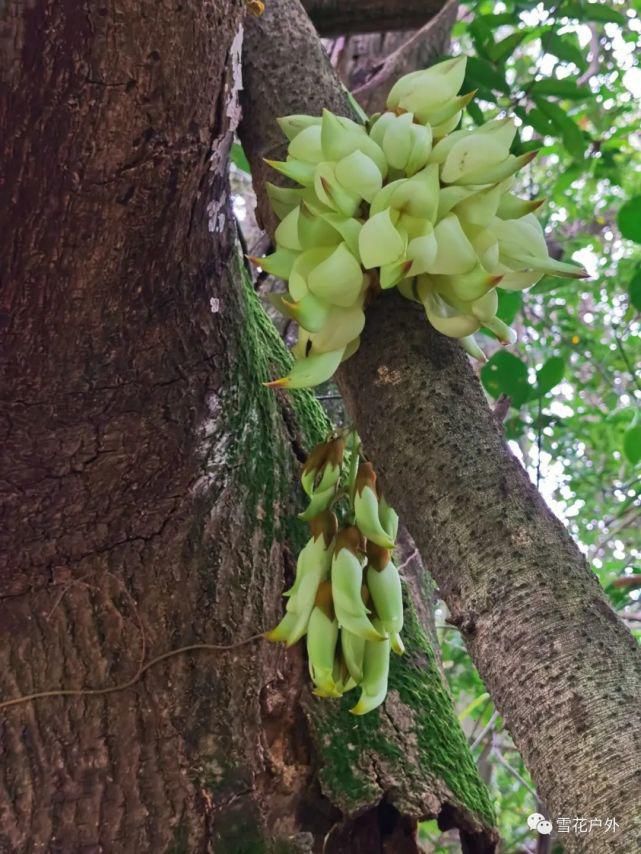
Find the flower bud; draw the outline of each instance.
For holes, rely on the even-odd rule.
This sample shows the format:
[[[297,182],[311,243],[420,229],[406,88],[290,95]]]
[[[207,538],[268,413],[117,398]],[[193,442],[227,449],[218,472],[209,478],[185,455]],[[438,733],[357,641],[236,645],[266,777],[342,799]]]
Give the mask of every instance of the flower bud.
[[[313,184],[314,191],[319,201],[329,209],[340,214],[345,217],[353,217],[358,210],[362,196],[345,188],[336,175],[336,164],[328,162],[321,162],[316,168],[314,173]]]
[[[465,74],[466,57],[459,57],[438,63],[430,68],[411,73],[399,79],[389,93],[386,104],[389,110],[401,109],[413,113],[419,122],[432,124],[432,118],[443,121],[444,112],[451,103],[462,86]]]
[[[305,187],[311,187],[314,181],[315,165],[294,159],[289,159],[285,161],[277,161],[265,159],[266,163],[277,171],[294,181]]]
[[[362,690],[358,703],[349,711],[356,715],[363,715],[382,704],[387,694],[390,650],[390,640],[386,638],[381,641],[370,641],[366,643],[364,655],[363,670],[363,678],[360,684]],[[381,631],[382,627],[376,619],[373,624]]]
[[[360,336],[365,324],[365,315],[359,303],[348,308],[331,307],[327,320],[322,330],[311,335],[313,347],[316,352],[324,352],[344,347],[351,341]]]
[[[266,634],[267,639],[274,641],[284,641],[288,647],[297,642],[306,632],[319,587],[329,573],[332,553],[333,537],[327,541],[327,534],[331,533],[333,514],[326,514],[314,523],[323,530],[322,536],[313,536],[300,553],[297,563],[296,577],[293,585],[287,593],[288,599],[285,616],[275,628]]]
[[[344,455],[345,441],[341,436],[314,447],[303,467],[301,481],[303,488],[310,497],[316,490],[322,491],[335,485],[339,480]]]
[[[459,339],[461,345],[468,354],[479,361],[483,363],[487,362],[487,357],[476,341],[473,335],[469,335]]]
[[[515,344],[517,338],[516,332],[498,317],[493,317],[484,321],[484,325],[495,334],[500,343],[507,345]]]
[[[450,212],[447,216],[435,225],[434,234],[437,244],[437,250],[436,257],[429,272],[431,274],[457,275],[467,273],[477,265],[478,259],[473,247],[462,228],[457,216]]]
[[[300,131],[290,143],[288,149],[288,157],[292,159],[302,161],[306,163],[317,164],[321,162],[325,159],[321,145],[321,130],[320,123],[306,127]]]
[[[399,262],[404,259],[405,252],[407,245],[407,240],[402,237],[391,220],[389,208],[369,218],[361,230],[359,236],[359,248],[362,264],[367,269]]]
[[[361,556],[364,544],[361,534],[356,527],[348,527],[339,532],[337,536],[332,563],[331,574],[332,595],[336,616],[340,626],[365,639],[380,640],[382,636],[374,627],[367,616],[369,612],[362,599],[363,565]]]
[[[345,190],[359,199],[363,199],[370,202],[382,186],[382,176],[380,170],[371,158],[357,150],[337,162],[334,171],[336,178]]]
[[[300,301],[290,301],[282,294],[269,294],[266,299],[279,311],[285,316],[294,320],[309,332],[317,332],[325,326],[331,313],[331,307],[308,292]]]
[[[379,517],[383,528],[393,542],[396,541],[398,531],[399,517],[393,508],[389,505],[384,496],[379,496]]]
[[[353,306],[360,294],[363,283],[363,273],[359,263],[350,252],[345,243],[341,243],[334,247],[322,247],[306,250],[299,255],[292,265],[289,277],[289,291],[295,301],[299,301],[310,291],[318,298],[329,304],[347,307]]]
[[[323,697],[337,697],[341,695],[334,681],[334,670],[335,654],[338,637],[338,625],[333,613],[331,602],[331,588],[327,581],[319,586],[316,601],[310,616],[307,634],[307,648],[309,672],[315,687],[314,694]]]
[[[249,260],[253,263],[261,267],[261,269],[270,274],[287,281],[289,278],[294,265],[300,253],[284,249],[277,249],[276,252],[264,257],[260,258],[252,256],[248,256]]]
[[[362,680],[363,674],[363,668],[366,640],[344,628],[340,630],[340,638],[343,657],[350,675],[357,685]]]
[[[291,141],[303,130],[311,126],[320,126],[321,122],[321,118],[306,115],[294,114],[276,119],[285,136]]]
[[[514,270],[530,269],[568,278],[584,278],[587,274],[583,268],[550,258],[542,227],[533,214],[529,214],[517,220],[502,220],[496,217],[491,226],[499,241],[501,263]]]
[[[360,462],[356,479],[354,501],[354,508],[357,525],[364,537],[385,548],[393,548],[394,542],[381,524],[379,516],[379,504],[376,492],[376,475],[371,464],[367,462]]]
[[[528,214],[533,213],[544,203],[544,199],[525,200],[517,197],[511,193],[505,193],[501,196],[498,208],[494,213],[502,219],[517,219]]]
[[[470,176],[474,176],[483,171],[497,167],[507,159],[512,141],[516,132],[515,124],[508,118],[489,122],[470,132],[452,146],[441,167],[441,180],[447,183],[480,183],[470,179]],[[482,179],[481,183],[489,183]]]
[[[300,203],[303,191],[300,189],[281,187],[269,182],[265,182],[266,191],[272,207],[280,221],[295,207]]]
[[[380,147],[368,136],[364,127],[346,118],[336,116],[326,109],[322,113],[321,136],[323,151],[327,161],[337,161],[350,155],[355,151],[359,151],[371,158],[378,167],[383,178],[387,175],[387,162],[384,154]]]
[[[344,349],[325,353],[308,355],[301,359],[295,361],[290,373],[286,377],[262,384],[268,387],[293,389],[313,387],[329,380],[335,372],[343,357]],[[318,501],[311,516],[320,511],[324,507]],[[305,515],[300,518],[308,518],[307,511]]]
[[[381,625],[386,634],[390,635],[394,640],[395,652],[399,649],[395,639],[403,628],[403,613],[402,590],[399,573],[391,558],[389,551],[368,541],[367,549],[368,565],[366,573],[367,585],[372,601]]]
[[[386,112],[375,122],[370,133],[371,137],[381,146],[390,166],[412,176],[427,164],[431,150],[432,136],[431,129],[422,125],[414,124],[412,113],[406,113],[399,116],[391,112]]]

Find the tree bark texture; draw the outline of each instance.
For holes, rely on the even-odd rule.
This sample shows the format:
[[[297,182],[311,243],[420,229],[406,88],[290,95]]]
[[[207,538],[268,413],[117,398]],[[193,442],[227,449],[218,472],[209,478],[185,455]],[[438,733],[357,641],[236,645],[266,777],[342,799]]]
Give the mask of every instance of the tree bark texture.
[[[276,395],[260,382],[288,369],[286,355],[253,296],[238,256],[226,174],[227,157],[238,109],[241,3],[184,1],[177,5],[144,0],[80,12],[76,3],[39,1],[5,9],[3,42],[10,52],[0,110],[0,136],[5,174],[0,210],[7,216],[0,229],[2,348],[0,596],[0,702],[35,691],[118,685],[134,675],[141,661],[189,643],[229,644],[275,624],[303,532],[291,514],[301,507],[293,488],[305,449],[322,437],[327,425],[311,394]],[[310,698],[300,648],[288,653],[260,641],[227,652],[175,656],[150,669],[127,690],[101,696],[50,697],[0,710],[0,850],[8,852],[316,852],[330,833],[327,852],[389,850],[414,852],[416,818],[439,815],[442,824],[460,826],[467,851],[493,851],[492,810],[468,753],[422,627],[410,616],[410,654],[393,672],[389,704],[383,712],[359,722],[337,707]]]
[[[408,30],[422,26],[438,12],[443,4],[442,0],[421,0],[414,2],[407,0],[359,0],[347,3],[340,0],[304,0],[303,4],[318,32],[322,36],[332,36],[351,33],[383,32],[401,29]]]
[[[433,333],[419,309],[396,295],[386,295],[372,305],[360,349],[339,371],[339,383],[348,409],[388,492],[433,574],[475,662],[517,744],[551,816],[617,818],[620,830],[564,838],[567,851],[629,852],[641,849],[641,652],[633,638],[613,612],[580,551],[546,505],[510,451],[496,423],[466,356],[457,343]],[[309,78],[294,56],[270,50],[270,18],[252,23],[248,37],[253,48],[247,59],[245,103],[251,107],[251,126],[240,127],[252,168],[261,156],[261,139],[269,139],[272,158],[277,134],[274,116],[295,112],[318,114],[323,105],[335,109],[340,89],[329,65]],[[272,3],[301,35],[306,32],[304,22],[296,23],[297,3],[286,0]],[[308,101],[290,97],[289,80],[295,81],[296,92],[309,92]],[[266,206],[258,168],[255,181],[260,206]],[[282,99],[262,98],[266,88]],[[340,111],[347,116],[350,108],[344,99]]]
[[[368,115],[384,111],[387,94],[396,81],[409,72],[429,66],[449,52],[451,31],[456,20],[459,6],[457,0],[450,0],[423,26],[413,32],[374,34],[349,37],[345,42],[344,55],[337,67],[345,84]]]
[[[381,470],[382,481],[424,557],[486,685],[528,767],[550,816],[616,818],[621,830],[563,838],[566,851],[627,853],[641,848],[641,651],[630,632],[614,613],[586,560],[530,481],[526,472],[510,451],[462,348],[429,328],[421,310],[394,294],[371,307],[361,349],[340,373],[339,384],[348,410],[354,418],[368,452]]]

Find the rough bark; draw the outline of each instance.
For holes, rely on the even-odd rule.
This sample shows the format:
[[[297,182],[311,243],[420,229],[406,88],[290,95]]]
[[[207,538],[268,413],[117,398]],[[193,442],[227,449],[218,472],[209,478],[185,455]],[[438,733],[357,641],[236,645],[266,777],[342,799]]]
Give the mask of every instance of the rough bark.
[[[4,72],[8,95],[0,102],[0,142],[5,173],[0,210],[9,212],[0,233],[4,343],[0,364],[2,396],[0,587],[0,701],[35,691],[115,685],[134,675],[141,660],[197,641],[228,644],[274,624],[302,531],[291,519],[298,460],[327,427],[311,395],[276,396],[259,382],[287,368],[282,347],[242,280],[225,172],[236,108],[240,3],[186,1],[176,7],[145,0],[78,13],[76,3],[43,1],[9,6],[2,38],[12,52]],[[51,697],[1,710],[0,850],[10,852],[317,852],[330,830],[335,840],[327,851],[382,850],[396,837],[411,851],[416,817],[434,814],[460,827],[469,851],[492,851],[491,808],[455,725],[449,701],[419,624],[410,617],[410,656],[395,668],[387,713],[360,723],[333,705],[314,704],[306,690],[301,650],[286,652],[260,642],[227,652],[176,656],[151,669],[128,690],[102,696]],[[428,697],[434,704],[433,721],[416,710]]]
[[[5,27],[14,53],[7,67],[9,92],[2,100],[3,210],[9,214],[0,232],[6,337],[2,363],[3,416],[2,467],[1,673],[3,699],[42,688],[114,684],[135,672],[140,652],[139,622],[150,654],[197,640],[229,641],[263,626],[263,602],[273,603],[279,579],[262,571],[267,556],[278,566],[281,546],[256,531],[253,544],[244,527],[245,512],[236,471],[253,440],[231,428],[232,406],[240,407],[259,429],[269,430],[271,414],[257,397],[240,392],[254,371],[239,334],[243,308],[231,263],[234,233],[221,228],[217,217],[227,218],[224,169],[232,85],[231,43],[239,20],[239,5],[186,2],[176,12],[147,1],[80,14],[75,2],[11,5]],[[103,698],[52,699],[2,712],[1,846],[4,851],[198,851],[209,843],[259,834],[271,781],[272,746],[265,733],[265,687],[280,656],[270,648],[256,646],[240,654],[177,658],[149,672],[135,689]],[[271,500],[257,475],[252,514],[271,512]],[[272,826],[288,835],[288,819],[281,813]],[[302,759],[291,751],[281,762],[295,768]],[[284,681],[276,677],[269,691],[282,692]],[[278,469],[261,456],[266,475]]]
[[[429,22],[414,32],[400,34],[370,35],[350,38],[344,49],[351,58],[341,63],[347,72],[345,83],[368,115],[384,110],[387,94],[394,83],[405,74],[420,68],[426,68],[449,51],[451,30],[457,18],[458,4],[457,0],[449,0]]]
[[[526,763],[550,816],[616,818],[621,830],[564,838],[566,851],[626,853],[641,848],[641,651],[631,634],[614,613],[579,549],[539,495],[506,443],[465,354],[456,343],[430,330],[421,311],[395,294],[379,301],[368,311],[368,326],[358,355],[340,372],[339,383],[347,406],[362,435],[365,446],[381,470],[382,480],[424,556],[476,665]]]
[[[379,299],[368,311],[368,322],[360,351],[340,371],[339,380],[348,410],[363,437],[368,453],[382,472],[384,484],[433,573],[474,659],[528,766],[551,816],[616,817],[621,830],[565,838],[567,851],[628,852],[641,848],[641,652],[630,634],[614,614],[582,554],[548,508],[510,452],[463,352],[457,344],[433,333],[416,307],[394,295]],[[261,137],[268,135],[273,156],[274,116],[296,111],[319,113],[319,105],[335,105],[340,90],[328,66],[309,79],[294,58],[270,52],[269,20],[252,25],[253,57],[244,98],[253,107],[251,127],[245,127],[244,143],[253,166],[261,153]],[[281,101],[262,110],[264,80],[281,92]],[[297,89],[311,93],[308,101],[292,103],[287,82],[295,80]],[[280,8],[295,29],[296,3],[281,0]],[[265,204],[257,171],[258,205]],[[340,111],[350,114],[345,100]]]
[[[407,0],[359,0],[347,3],[336,0],[304,0],[303,5],[321,36],[333,36],[343,34],[393,31],[398,29],[409,30],[423,25],[439,11],[443,4],[443,0],[422,0],[418,3]]]

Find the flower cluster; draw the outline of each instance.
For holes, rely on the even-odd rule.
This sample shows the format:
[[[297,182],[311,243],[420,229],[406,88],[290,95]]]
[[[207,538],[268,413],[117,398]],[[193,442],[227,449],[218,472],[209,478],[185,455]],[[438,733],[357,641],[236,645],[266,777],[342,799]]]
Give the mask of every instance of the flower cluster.
[[[272,297],[279,310],[299,323],[299,340],[292,350],[296,360],[290,375],[270,384],[292,388],[316,385],[330,378],[340,364],[357,350],[365,320],[365,303],[380,291],[397,286],[404,296],[422,303],[430,323],[441,333],[460,339],[467,351],[478,358],[485,358],[473,336],[482,325],[505,344],[515,341],[514,333],[497,315],[497,287],[520,291],[536,283],[544,273],[579,278],[586,274],[580,267],[550,258],[541,226],[533,213],[542,202],[523,200],[511,193],[514,174],[535,156],[532,152],[516,156],[509,152],[517,129],[509,118],[490,121],[474,129],[455,129],[472,94],[457,95],[464,78],[466,61],[463,56],[402,77],[389,92],[386,112],[372,117],[366,127],[325,110],[322,117],[291,115],[279,121],[289,141],[287,161],[268,163],[301,186],[291,189],[268,184],[269,197],[280,222],[275,233],[276,252],[255,261],[266,271],[288,281],[288,295]]]
[[[398,517],[380,494],[371,464],[361,460],[353,433],[348,465],[344,467],[345,441],[341,436],[314,447],[304,467],[301,482],[309,498],[308,508],[300,515],[310,526],[312,535],[298,557],[295,584],[284,594],[288,599],[285,615],[279,624],[265,636],[270,640],[285,642],[289,647],[306,635],[309,669],[317,697],[337,697],[357,686],[361,689],[360,699],[350,711],[360,716],[382,704],[387,692],[390,649],[401,655],[404,649],[400,634],[403,624],[402,594],[399,573],[391,558],[398,528]],[[348,501],[347,524],[340,529],[333,509],[344,498]]]

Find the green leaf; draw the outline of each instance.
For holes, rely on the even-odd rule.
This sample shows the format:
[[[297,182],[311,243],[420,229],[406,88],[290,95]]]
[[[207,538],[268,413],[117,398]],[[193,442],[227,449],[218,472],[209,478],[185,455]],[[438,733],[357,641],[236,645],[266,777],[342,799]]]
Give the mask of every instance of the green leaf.
[[[634,418],[632,423],[628,428],[624,434],[623,447],[625,455],[630,462],[635,465],[641,461],[641,419],[638,412]]]
[[[553,192],[556,194],[563,194],[569,189],[573,182],[577,180],[581,175],[581,169],[577,166],[572,166],[569,168],[564,170],[556,179],[554,183]]]
[[[562,357],[554,356],[549,358],[537,372],[537,382],[535,396],[538,397],[543,396],[562,381],[565,371],[565,361]]]
[[[526,122],[538,133],[542,136],[551,135],[555,133],[555,125],[537,108],[535,108],[526,113],[523,109],[523,114],[522,118]]]
[[[619,210],[617,219],[619,228],[623,237],[630,239],[641,244],[641,195],[635,197],[624,203]]]
[[[569,17],[577,18],[582,21],[594,21],[606,23],[616,23],[622,25],[627,25],[627,17],[604,3],[596,2],[580,2],[578,3],[567,3],[563,8],[563,14]]]
[[[504,431],[505,437],[509,440],[517,440],[526,433],[528,425],[523,420],[518,417],[507,418],[504,424]]]
[[[488,57],[488,49],[493,43],[493,35],[492,30],[484,20],[483,17],[476,17],[469,26],[469,30],[473,40],[476,51],[480,56]]]
[[[545,116],[541,112],[538,108],[532,108],[529,112],[520,106],[514,106],[514,112],[525,124],[529,124],[539,134],[543,137],[549,135],[555,134],[556,129],[552,122]]]
[[[499,303],[497,311],[497,316],[508,325],[510,325],[520,310],[522,305],[523,297],[521,292],[515,291],[508,291],[498,288],[497,290]]]
[[[593,97],[591,90],[583,86],[579,86],[575,80],[570,78],[565,78],[560,80],[551,78],[542,80],[534,81],[526,87],[531,95],[548,95],[557,96],[561,98],[580,100]]]
[[[560,131],[563,143],[568,152],[576,159],[583,159],[586,150],[587,144],[582,132],[574,122],[561,107],[557,104],[542,98],[535,97],[534,100],[541,111]]]
[[[476,16],[475,20],[483,23],[491,30],[507,24],[512,24],[516,23],[514,14],[507,12],[504,13],[480,15]]]
[[[629,294],[630,304],[639,311],[641,311],[641,268],[638,268],[629,285]]]
[[[530,294],[543,294],[552,292],[562,288],[567,288],[575,281],[570,279],[564,279],[557,277],[545,276],[527,292]]]
[[[467,61],[466,77],[466,81],[472,84],[471,88],[475,88],[479,85],[492,90],[497,90],[509,95],[511,92],[511,88],[504,76],[500,71],[493,67],[491,63],[483,59],[476,57],[469,57]]]
[[[490,696],[486,691],[475,698],[463,711],[458,714],[458,720],[462,722],[472,715],[474,711],[481,706],[488,700]]]
[[[477,126],[481,125],[485,122],[485,118],[482,111],[476,103],[473,101],[468,104],[466,108],[468,113],[471,117]]]
[[[530,396],[531,387],[528,381],[527,366],[517,357],[508,351],[502,350],[494,354],[481,370],[481,379],[485,388],[495,399],[502,394],[509,396],[513,406],[520,407]]]
[[[239,143],[235,142],[231,145],[230,157],[231,161],[241,170],[250,174],[250,166],[246,156],[242,147]]]
[[[523,28],[510,35],[488,48],[487,53],[491,60],[496,63],[501,63],[510,56],[522,41],[526,38],[529,33],[528,29]]]
[[[574,64],[582,71],[586,69],[588,65],[585,55],[579,45],[578,39],[574,33],[567,33],[560,35],[552,32],[547,37],[545,41],[545,51],[555,56],[565,62],[570,62]]]

